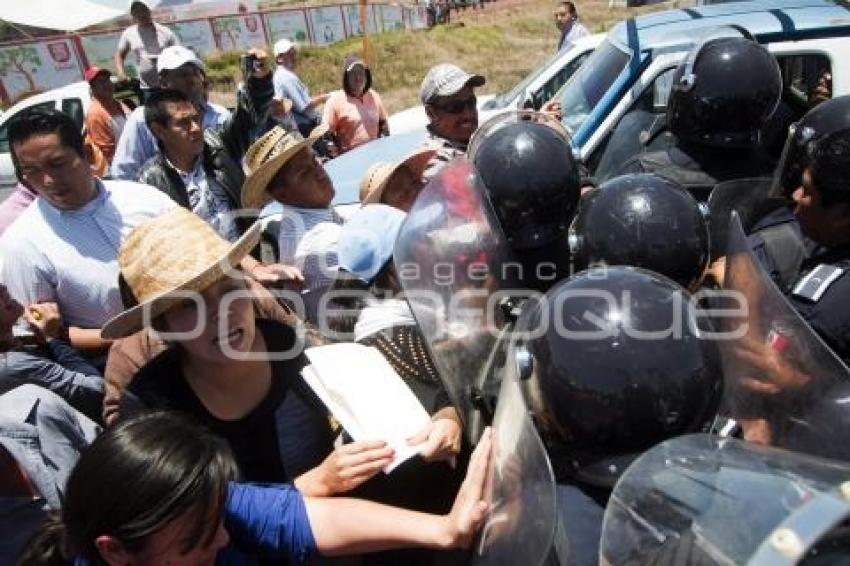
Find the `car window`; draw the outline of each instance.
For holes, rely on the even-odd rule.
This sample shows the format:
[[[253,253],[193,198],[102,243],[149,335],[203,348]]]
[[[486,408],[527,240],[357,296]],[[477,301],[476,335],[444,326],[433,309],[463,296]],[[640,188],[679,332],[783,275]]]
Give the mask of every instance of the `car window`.
[[[10,151],[8,137],[8,125],[14,118],[14,116],[10,116],[0,127],[0,153],[7,153]],[[56,104],[52,101],[49,101],[33,105],[20,110],[14,114],[17,115],[21,112],[27,111],[35,109],[41,110],[54,108]]]
[[[825,54],[807,53],[781,56],[777,57],[783,75],[784,97],[787,102],[807,107],[832,96],[831,79],[831,62]]]
[[[85,117],[82,100],[78,98],[67,98],[62,100],[62,111],[71,117],[82,131]]]
[[[522,96],[530,84],[534,81],[553,64],[560,57],[561,53],[556,53],[547,59],[533,71],[508,91],[497,95],[488,103],[487,109],[494,109],[503,108],[512,101]]]
[[[546,82],[540,90],[532,94],[532,99],[535,109],[540,109],[542,105],[549,101],[556,93],[587,59],[591,55],[592,51],[588,51],[580,55],[571,61]]]
[[[591,112],[625,68],[631,56],[607,40],[602,43],[567,82],[555,97],[561,104],[563,117],[562,122],[569,131],[574,133],[582,126]]]

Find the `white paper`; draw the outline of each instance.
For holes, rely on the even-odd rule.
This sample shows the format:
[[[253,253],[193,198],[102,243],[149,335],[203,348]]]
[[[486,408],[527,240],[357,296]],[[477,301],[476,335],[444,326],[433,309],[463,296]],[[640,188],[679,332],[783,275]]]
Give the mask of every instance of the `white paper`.
[[[399,465],[417,453],[417,449],[407,444],[407,439],[421,431],[430,421],[429,415],[417,398],[379,351],[374,348],[354,343],[346,343],[310,348],[305,352],[311,363],[301,372],[305,380],[354,440],[384,440],[395,452],[393,461],[383,470],[388,474]]]

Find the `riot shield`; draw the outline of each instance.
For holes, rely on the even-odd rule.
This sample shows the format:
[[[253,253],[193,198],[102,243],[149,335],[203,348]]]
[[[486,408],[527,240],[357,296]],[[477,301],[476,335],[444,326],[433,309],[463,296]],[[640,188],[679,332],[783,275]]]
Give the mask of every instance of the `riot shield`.
[[[471,162],[462,157],[449,165],[422,190],[401,229],[394,248],[394,262],[405,296],[426,339],[432,358],[452,400],[464,419],[466,432],[471,441],[476,441],[483,429],[480,401],[489,385],[489,379],[501,357],[503,316],[499,304],[504,291],[515,288],[517,262],[512,261],[511,251],[476,178]],[[498,390],[496,384],[491,396],[495,397]]]
[[[757,220],[773,209],[786,203],[786,199],[769,198],[773,180],[768,177],[741,179],[719,183],[712,190],[707,201],[709,216],[710,250],[712,261],[725,255],[727,250],[726,242],[729,229],[729,222],[732,212],[737,212],[744,229],[747,233]]]
[[[502,380],[493,425],[494,440],[491,469],[488,476],[487,495],[490,512],[475,546],[471,564],[478,566],[513,566],[518,565],[539,566],[554,558],[556,523],[556,503],[554,474],[542,442],[530,418],[519,383],[511,376]]]
[[[615,487],[606,509],[600,547],[600,564],[697,564],[716,565],[743,564],[754,565],[833,564],[839,556],[846,564],[850,543],[847,521],[850,517],[850,468],[847,464],[731,439],[700,434],[680,437],[665,442],[646,452],[628,468]]]
[[[850,450],[846,438],[850,417],[847,400],[850,395],[850,371],[803,319],[773,283],[751,252],[737,215],[733,215],[730,224],[725,281],[726,300],[734,301],[736,306],[719,319],[719,338],[724,376],[724,398],[720,409],[741,425],[744,438],[751,441],[815,455],[846,460],[850,459]]]

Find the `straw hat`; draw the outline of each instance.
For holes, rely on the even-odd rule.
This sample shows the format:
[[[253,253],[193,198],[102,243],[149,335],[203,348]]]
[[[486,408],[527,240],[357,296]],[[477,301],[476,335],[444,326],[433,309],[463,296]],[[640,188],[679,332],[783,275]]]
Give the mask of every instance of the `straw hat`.
[[[227,275],[258,243],[260,235],[260,223],[256,223],[236,242],[232,244],[223,239],[200,217],[180,206],[138,226],[131,232],[120,248],[118,260],[124,291],[128,291],[138,303],[108,321],[101,330],[101,336],[105,339],[121,338],[139,331],[157,317],[186,300],[186,293],[199,293]]]
[[[301,150],[312,145],[328,131],[326,125],[318,125],[305,140],[296,133],[291,133],[278,126],[273,128],[250,146],[245,155],[246,180],[243,186],[241,195],[242,207],[250,209],[260,209],[272,199],[266,191],[269,182],[286,163]]]
[[[421,178],[431,158],[436,154],[436,150],[432,148],[423,148],[416,151],[401,161],[394,163],[380,162],[370,166],[360,183],[360,198],[361,204],[376,203],[380,202],[384,190],[395,172],[403,166],[407,166],[417,178]]]

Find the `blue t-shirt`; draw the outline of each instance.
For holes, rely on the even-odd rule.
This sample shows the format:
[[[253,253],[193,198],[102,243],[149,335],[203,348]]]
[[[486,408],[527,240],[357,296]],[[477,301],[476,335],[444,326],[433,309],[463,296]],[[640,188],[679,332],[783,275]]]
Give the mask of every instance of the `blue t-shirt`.
[[[292,564],[303,564],[317,552],[316,545],[308,519],[303,498],[300,492],[289,484],[269,485],[230,483],[225,510],[225,526],[232,542],[218,554],[217,564],[235,565],[253,563],[248,557],[258,557],[265,560],[284,560]]]

